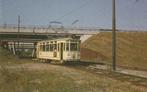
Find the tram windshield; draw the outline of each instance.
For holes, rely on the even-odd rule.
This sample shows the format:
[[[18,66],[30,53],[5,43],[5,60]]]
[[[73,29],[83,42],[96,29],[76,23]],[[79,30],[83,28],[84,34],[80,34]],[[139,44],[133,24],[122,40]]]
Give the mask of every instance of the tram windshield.
[[[80,49],[79,43],[70,43],[70,51],[79,51],[79,47]]]

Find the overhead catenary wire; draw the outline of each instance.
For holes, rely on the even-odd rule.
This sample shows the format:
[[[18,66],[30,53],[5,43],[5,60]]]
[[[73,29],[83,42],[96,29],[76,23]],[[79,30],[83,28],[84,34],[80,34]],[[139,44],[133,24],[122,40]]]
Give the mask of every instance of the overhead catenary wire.
[[[93,0],[88,0],[88,1],[76,8],[71,10],[72,11],[70,11],[66,13],[60,17],[56,19],[55,20],[55,21],[59,21],[60,20],[66,16],[67,16],[73,13],[78,11],[82,8],[92,3],[92,1],[95,1]]]
[[[72,22],[72,25],[77,23],[79,20],[76,20]]]

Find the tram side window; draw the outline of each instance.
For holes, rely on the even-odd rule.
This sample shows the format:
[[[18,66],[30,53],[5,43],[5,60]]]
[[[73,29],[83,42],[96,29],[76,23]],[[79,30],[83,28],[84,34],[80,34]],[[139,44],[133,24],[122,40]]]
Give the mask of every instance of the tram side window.
[[[66,43],[66,51],[69,51],[69,43]]]
[[[49,51],[49,44],[47,44],[46,47],[46,51]]]
[[[38,50],[43,51],[42,45],[40,45],[40,49]]]
[[[50,51],[53,51],[53,44],[50,44]]]
[[[53,48],[54,46],[53,50],[57,50],[57,44],[53,44]]]
[[[42,45],[39,45],[39,50],[42,51]]]
[[[45,44],[43,44],[43,51],[45,51]]]
[[[73,51],[77,51],[78,49],[77,43],[71,43],[70,46],[70,50]]]

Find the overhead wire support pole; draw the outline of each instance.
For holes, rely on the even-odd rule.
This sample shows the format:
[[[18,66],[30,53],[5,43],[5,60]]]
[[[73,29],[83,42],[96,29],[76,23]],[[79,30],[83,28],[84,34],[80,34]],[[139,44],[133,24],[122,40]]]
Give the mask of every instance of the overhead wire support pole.
[[[116,7],[115,2],[116,4],[115,0],[113,0],[112,5],[112,64],[114,72],[116,69],[116,13],[115,10],[116,12]]]
[[[18,42],[17,50],[17,54],[19,57],[19,45],[20,33],[20,15],[18,15],[18,28],[17,41],[18,41],[17,44]]]

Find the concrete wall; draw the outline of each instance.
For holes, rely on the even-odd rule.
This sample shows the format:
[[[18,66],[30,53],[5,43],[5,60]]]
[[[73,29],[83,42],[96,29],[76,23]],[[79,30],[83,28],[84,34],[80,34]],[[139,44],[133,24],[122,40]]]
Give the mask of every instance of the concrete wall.
[[[99,30],[95,31],[96,30],[90,30],[84,29],[86,30],[80,29],[61,29],[57,28],[59,29],[55,28],[34,28],[36,27],[32,28],[22,27],[21,29],[20,27],[20,32],[28,32],[26,33],[30,32],[33,33],[31,32],[38,33],[64,33],[79,34],[84,34],[91,35],[99,33]],[[5,32],[18,32],[18,28],[16,27],[0,27],[0,33]]]

